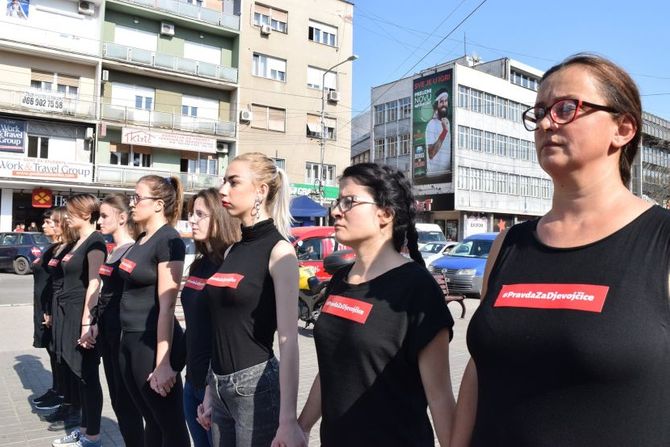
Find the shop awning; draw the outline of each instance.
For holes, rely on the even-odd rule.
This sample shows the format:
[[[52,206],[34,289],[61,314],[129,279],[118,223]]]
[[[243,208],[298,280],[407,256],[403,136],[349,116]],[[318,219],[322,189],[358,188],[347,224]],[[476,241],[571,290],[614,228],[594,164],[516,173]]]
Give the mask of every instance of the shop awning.
[[[328,210],[307,196],[299,196],[292,199],[290,205],[290,212],[293,217],[323,217],[328,214]]]

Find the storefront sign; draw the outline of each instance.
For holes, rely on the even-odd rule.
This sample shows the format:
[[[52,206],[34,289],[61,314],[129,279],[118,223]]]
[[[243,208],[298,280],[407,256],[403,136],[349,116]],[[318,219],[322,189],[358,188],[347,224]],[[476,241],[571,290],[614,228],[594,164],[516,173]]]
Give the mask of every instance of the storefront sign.
[[[464,232],[464,238],[473,235],[485,232],[487,231],[487,222],[486,218],[472,217],[468,217],[470,218],[465,219]]]
[[[5,152],[20,153],[24,153],[26,130],[26,122],[17,120],[0,118],[0,151]]]
[[[92,182],[93,172],[93,166],[89,163],[82,163],[23,157],[18,158],[0,157],[0,177],[30,178],[50,180],[54,181],[63,180],[74,182]]]
[[[122,128],[122,143],[130,145],[147,146],[161,148],[216,154],[216,139],[208,138],[194,135],[156,131],[149,129],[129,128]]]
[[[309,195],[314,194],[316,190],[314,185],[306,184],[298,184],[294,183],[290,185],[290,191],[292,196]],[[336,199],[339,193],[339,187],[331,186],[323,186],[324,199],[328,200],[332,200]]]
[[[42,188],[37,188],[32,191],[32,208],[51,208],[53,201],[53,194],[50,189]]]
[[[52,94],[39,92],[25,92],[21,99],[21,103],[23,106],[42,111],[50,111],[63,112],[64,108],[64,95]]]

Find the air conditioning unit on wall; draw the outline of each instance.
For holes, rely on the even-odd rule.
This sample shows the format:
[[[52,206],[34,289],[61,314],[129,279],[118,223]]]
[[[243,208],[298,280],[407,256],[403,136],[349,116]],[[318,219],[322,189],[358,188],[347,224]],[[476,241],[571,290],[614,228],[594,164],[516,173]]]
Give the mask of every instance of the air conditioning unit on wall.
[[[339,100],[339,92],[335,90],[330,90],[328,93],[328,101],[334,102],[338,102]]]
[[[166,36],[174,36],[175,34],[175,25],[171,23],[165,22],[161,22],[161,27],[160,34]]]
[[[249,122],[253,119],[253,114],[251,111],[247,110],[241,110],[240,113],[240,121]]]
[[[272,31],[272,27],[271,29],[270,25],[264,24],[262,25],[261,26],[261,34],[264,35],[270,35]]]
[[[91,16],[95,14],[95,7],[93,3],[86,1],[80,1],[78,6],[78,10],[79,14]]]

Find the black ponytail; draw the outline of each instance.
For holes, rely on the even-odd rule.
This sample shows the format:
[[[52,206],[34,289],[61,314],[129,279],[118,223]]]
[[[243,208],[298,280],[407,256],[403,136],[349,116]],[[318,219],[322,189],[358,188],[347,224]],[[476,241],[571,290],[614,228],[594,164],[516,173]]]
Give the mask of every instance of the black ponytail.
[[[387,166],[381,166],[374,163],[362,163],[346,167],[341,178],[351,178],[358,184],[368,189],[379,207],[390,209],[394,216],[392,238],[394,247],[399,253],[406,244],[411,258],[424,267],[425,263],[418,249],[418,234],[415,227],[416,209],[411,183],[402,172]]]

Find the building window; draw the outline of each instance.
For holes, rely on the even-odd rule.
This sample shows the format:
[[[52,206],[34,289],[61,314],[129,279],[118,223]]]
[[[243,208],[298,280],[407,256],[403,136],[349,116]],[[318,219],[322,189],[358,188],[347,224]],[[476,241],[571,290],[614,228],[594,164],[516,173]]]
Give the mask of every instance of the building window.
[[[48,154],[49,138],[40,136],[28,136],[28,157],[37,158],[48,159]]]
[[[374,125],[383,124],[385,121],[385,104],[381,104],[379,105],[375,105],[375,120]]]
[[[467,109],[468,107],[469,88],[465,86],[461,85],[459,85],[459,89],[458,104],[459,107]]]
[[[43,71],[31,70],[31,88],[43,92],[54,92],[62,94],[68,98],[76,98],[78,95],[79,81],[79,77],[71,76],[57,73],[41,72]]]
[[[482,150],[482,132],[481,130],[472,128],[471,130],[470,128],[470,149],[474,151],[481,152]]]
[[[460,126],[458,127],[459,137],[459,148],[462,149],[469,149],[469,140],[470,128],[464,126]]]
[[[285,170],[286,161],[285,159],[277,158],[271,158],[277,167]]]
[[[390,136],[392,137],[387,137],[386,142],[388,149],[388,157],[397,157],[398,154],[397,149],[397,140],[398,140],[396,136]]]
[[[411,143],[410,140],[410,134],[405,134],[400,136],[399,147],[400,155],[408,155],[410,152]]]
[[[515,70],[511,70],[510,79],[512,83],[537,92],[539,86],[539,82],[538,78]]]
[[[518,186],[519,186],[519,182],[518,180],[519,176],[514,174],[509,174],[508,181],[508,193],[511,195],[518,195],[519,191]]]
[[[374,155],[374,159],[376,160],[380,160],[384,158],[385,154],[384,145],[385,147],[385,140],[382,138],[375,140]]]
[[[529,195],[529,177],[525,176],[520,176],[519,179],[519,191],[520,195],[524,197]]]
[[[495,153],[495,134],[491,132],[485,131],[484,134],[483,146],[484,152],[491,154]]]
[[[262,105],[252,104],[252,116],[251,127],[254,128],[273,131],[282,132],[286,132],[286,109],[274,108]]]
[[[482,103],[482,99],[483,93],[480,91],[472,89],[471,92],[471,102],[470,107],[471,105],[471,110],[478,113],[483,113]]]
[[[508,174],[506,173],[501,172],[497,172],[495,173],[496,177],[496,188],[495,192],[501,194],[507,194]]]
[[[470,168],[466,167],[459,167],[458,170],[458,188],[462,190],[466,190],[470,188],[468,186],[469,174]]]
[[[255,26],[259,26],[266,25],[270,26],[273,30],[284,33],[287,33],[288,14],[286,11],[276,9],[256,3],[254,5],[253,22]]]
[[[387,112],[387,120],[388,122],[392,122],[397,121],[398,117],[398,114],[397,101],[392,101],[386,104]]]
[[[184,152],[181,161],[181,167],[180,171],[185,173],[215,175],[216,176],[218,173],[218,159],[216,155],[212,154],[204,154],[192,152]]]
[[[147,110],[149,111],[153,110],[153,99],[152,97],[136,95],[135,98],[135,109],[143,110]]]
[[[309,20],[308,37],[309,40],[331,46],[337,46],[337,28],[332,26],[311,20]]]
[[[111,145],[110,150],[110,164],[115,165],[138,167],[151,167],[151,150],[133,146],[121,145]]]
[[[483,113],[490,116],[494,116],[495,114],[495,95],[493,95],[488,93],[484,93],[484,106]]]
[[[504,157],[506,155],[506,151],[507,137],[502,135],[496,134],[496,151],[497,155]]]
[[[307,114],[306,132],[306,136],[312,138],[321,138],[321,118],[317,115],[313,115]],[[324,117],[325,137],[326,139],[335,140],[336,138],[336,121],[334,118]]]
[[[325,185],[335,185],[335,165],[323,164],[323,173],[321,170],[321,164],[312,162],[306,162],[305,174],[305,179],[306,183],[314,184],[321,178],[323,178]]]
[[[275,58],[261,54],[253,53],[253,59],[252,74],[257,76],[284,82],[286,81],[286,60]]]
[[[197,117],[198,115],[198,108],[199,107],[195,106],[182,105],[182,116]]]
[[[307,86],[311,88],[317,89],[321,89],[321,84],[324,80],[324,76],[325,70],[309,66],[307,68]],[[328,72],[325,77],[325,88],[329,91],[333,90],[337,90],[337,73],[333,72]]]
[[[398,100],[399,114],[399,119],[402,119],[411,118],[412,109],[411,106],[411,99],[410,97],[406,97]]]

